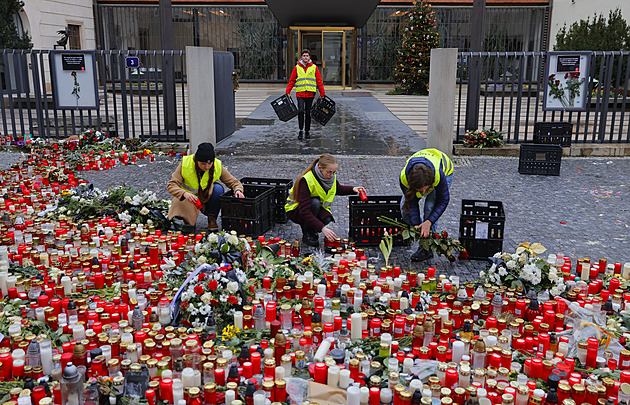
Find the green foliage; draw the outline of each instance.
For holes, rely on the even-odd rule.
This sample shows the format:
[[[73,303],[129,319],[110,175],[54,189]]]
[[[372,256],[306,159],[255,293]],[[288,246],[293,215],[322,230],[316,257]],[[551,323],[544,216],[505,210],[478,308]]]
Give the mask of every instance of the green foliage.
[[[611,10],[609,14],[608,20],[601,14],[599,15],[595,14],[592,20],[589,18],[573,23],[569,29],[565,26],[560,30],[556,36],[556,44],[553,50],[560,51],[574,51],[578,50],[601,51],[611,51],[630,50],[630,26],[623,17],[620,8],[615,10]]]
[[[438,33],[436,29],[435,11],[424,1],[417,1],[408,14],[408,19],[403,30],[403,36],[401,45],[399,49],[399,59],[395,68],[394,76],[397,87],[407,94],[413,94],[424,95],[428,94],[430,58],[431,49],[439,45]]]
[[[22,0],[2,0],[0,3],[0,49],[29,49],[33,46],[29,33],[24,33],[21,37],[19,34],[14,21],[14,15],[22,11],[24,4]]]
[[[243,79],[270,79],[276,67],[276,49],[275,45],[276,37],[272,25],[261,21],[243,21],[237,25],[237,34],[240,38],[241,43],[239,56],[240,58],[240,74]]]

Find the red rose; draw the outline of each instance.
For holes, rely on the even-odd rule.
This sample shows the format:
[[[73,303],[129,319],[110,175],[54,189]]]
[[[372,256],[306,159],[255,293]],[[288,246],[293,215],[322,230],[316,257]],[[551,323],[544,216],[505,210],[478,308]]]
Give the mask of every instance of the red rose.
[[[182,310],[186,310],[186,309],[189,305],[189,303],[185,301],[180,304],[181,311]]]
[[[446,231],[442,231],[442,238],[447,239],[448,237],[448,233]]]
[[[198,276],[198,281],[202,281],[205,277],[206,276],[205,273],[200,273]]]
[[[470,257],[469,256],[466,249],[464,249],[460,251],[459,256],[459,260],[466,260]]]
[[[233,296],[229,296],[227,300],[230,303],[234,305],[236,305],[238,302],[237,298]]]
[[[441,238],[439,234],[437,233],[433,233],[433,237],[436,239],[440,239]]]
[[[209,289],[212,291],[216,290],[218,286],[218,282],[215,280],[210,280],[208,284]]]
[[[210,305],[214,306],[218,305],[219,302],[217,301],[219,300],[213,299],[210,300]]]
[[[455,262],[456,260],[457,259],[453,256],[449,256],[448,258],[449,262]]]
[[[194,287],[194,292],[198,295],[200,295],[204,293],[204,291],[203,286],[199,285],[198,285]]]

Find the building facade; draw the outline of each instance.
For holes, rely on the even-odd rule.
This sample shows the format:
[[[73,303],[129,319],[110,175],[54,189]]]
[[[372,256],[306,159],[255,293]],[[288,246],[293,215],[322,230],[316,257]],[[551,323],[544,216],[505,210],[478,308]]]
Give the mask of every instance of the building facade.
[[[309,48],[316,64],[320,67],[325,83],[329,86],[354,87],[357,83],[391,81],[403,25],[412,2],[382,0],[364,25],[359,27],[337,22],[331,23],[324,20],[316,23],[301,24],[296,23],[283,28],[264,1],[245,0],[237,2],[193,1],[182,2],[173,0],[174,45],[176,49],[183,49],[187,46],[208,46],[220,51],[229,51],[234,54],[236,67],[243,81],[286,81],[302,48]],[[487,0],[485,51],[542,51],[546,48],[549,11],[549,0]],[[100,0],[95,5],[98,30],[97,39],[100,48],[111,50],[148,50],[161,49],[158,1],[128,3],[122,0]],[[436,0],[431,3],[436,12],[437,26],[441,40],[441,46],[469,50],[471,29],[472,0]]]

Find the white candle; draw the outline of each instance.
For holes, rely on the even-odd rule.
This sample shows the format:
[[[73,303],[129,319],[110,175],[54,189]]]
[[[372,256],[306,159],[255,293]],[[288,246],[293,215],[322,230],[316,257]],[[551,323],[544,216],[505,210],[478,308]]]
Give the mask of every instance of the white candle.
[[[53,366],[52,357],[52,349],[51,340],[45,339],[40,342],[40,353],[42,366],[42,370],[45,375],[50,375],[52,371],[52,364]]]
[[[584,281],[588,281],[590,278],[590,263],[583,262],[582,265],[580,279]]]
[[[360,403],[363,404],[368,404],[369,400],[369,388],[365,387],[361,387],[360,390]]]
[[[227,390],[225,394],[225,403],[227,404],[231,404],[236,398],[236,394],[234,390]]]
[[[0,271],[0,289],[2,292],[3,297],[6,297],[8,293],[7,283],[8,273],[7,271]],[[4,269],[4,263],[7,263],[4,261],[0,263]]]
[[[414,379],[410,381],[409,386],[409,390],[412,392],[414,392],[419,389],[420,390],[422,390],[423,384],[422,385],[422,380],[418,379]]]
[[[628,262],[624,264],[623,269],[623,278],[626,279],[630,278],[630,262]],[[0,272],[0,277],[1,277],[1,273]],[[1,278],[0,279],[0,284],[1,282]]]
[[[492,335],[488,335],[486,338],[486,343],[487,347],[493,347],[497,346],[497,337]]]
[[[171,378],[172,380],[172,370],[168,369],[166,369],[162,371],[161,376],[162,379],[167,378]]]
[[[409,307],[409,301],[407,297],[401,297],[400,300],[400,310],[403,311]]]
[[[452,347],[453,347],[452,352],[452,361],[459,364],[464,353],[465,347],[464,343],[460,341],[454,341]]]
[[[72,282],[69,276],[63,276],[61,279],[61,285],[63,286],[65,295],[70,295],[72,292]]]
[[[197,387],[201,387],[202,383],[202,375],[200,371],[198,370],[194,370],[194,376],[193,381],[194,379],[194,384],[193,386]]]
[[[318,284],[317,287],[317,294],[322,297],[325,297],[326,293],[326,285],[324,284]]]
[[[442,324],[444,324],[444,322],[448,321],[449,317],[449,311],[443,308],[438,311],[439,316],[440,314]]]
[[[102,351],[102,354],[104,358],[106,363],[110,360],[111,360],[111,346],[109,345],[104,345],[100,347]]]
[[[7,289],[14,288],[16,288],[15,287],[17,280],[16,276],[10,275],[7,278],[6,283],[7,281]]]
[[[321,316],[322,324],[329,323],[333,322],[333,315],[331,310],[329,309],[324,309],[322,312]]]
[[[410,370],[414,363],[413,359],[409,358],[405,358],[403,362],[403,373],[408,374],[410,373]]]
[[[186,387],[193,387],[194,385],[194,371],[191,367],[187,367],[183,369],[182,374],[182,382],[185,388]]]
[[[45,308],[41,307],[39,307],[35,309],[36,319],[41,322],[45,322]]]
[[[265,405],[266,401],[266,397],[262,394],[254,394],[254,405]]]
[[[306,279],[311,285],[312,287],[313,281],[313,273],[310,271],[306,271],[304,274],[304,275],[306,278]]]
[[[277,366],[275,369],[275,379],[284,379],[286,375],[286,371],[284,367],[280,366]]]
[[[328,368],[328,370],[327,385],[333,387],[337,387],[339,381],[340,367],[335,365]]]
[[[325,338],[321,343],[316,352],[314,357],[314,361],[319,362],[323,361],[324,358],[328,352],[331,346],[333,339],[331,338]]]
[[[241,311],[235,311],[234,314],[234,322],[235,326],[241,330],[243,329],[243,312]]]
[[[360,313],[353,313],[351,316],[351,338],[353,341],[357,341],[361,339],[362,339],[362,317]]]
[[[360,405],[360,389],[353,385],[347,388],[347,399],[346,404],[349,405]]]
[[[350,382],[350,371],[346,369],[340,371],[339,376],[339,386],[340,388],[345,389],[349,386]]]
[[[392,391],[388,388],[383,388],[380,393],[381,403],[384,404],[388,404],[392,403]]]

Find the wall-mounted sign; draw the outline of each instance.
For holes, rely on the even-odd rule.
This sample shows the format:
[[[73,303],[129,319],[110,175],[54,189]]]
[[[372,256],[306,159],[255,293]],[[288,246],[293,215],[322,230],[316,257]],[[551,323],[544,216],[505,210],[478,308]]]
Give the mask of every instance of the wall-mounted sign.
[[[98,109],[99,100],[95,51],[72,51],[64,50],[62,51],[50,51],[51,79],[55,105],[57,109],[73,109],[77,110]]]
[[[564,52],[547,52],[545,83],[545,91],[543,109],[552,111],[556,110],[565,111],[586,111],[586,105],[589,77],[590,60],[592,52],[580,51],[568,51]]]

